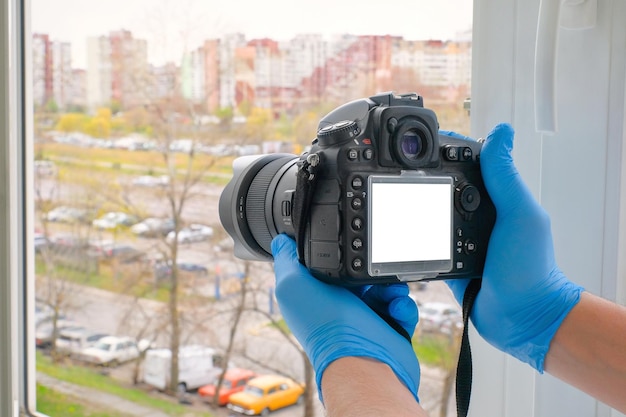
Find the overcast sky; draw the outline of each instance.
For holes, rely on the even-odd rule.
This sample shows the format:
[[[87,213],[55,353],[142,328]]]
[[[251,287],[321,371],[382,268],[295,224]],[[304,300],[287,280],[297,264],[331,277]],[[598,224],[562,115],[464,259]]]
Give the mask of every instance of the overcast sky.
[[[452,39],[459,32],[470,28],[472,20],[472,0],[467,0],[284,0],[31,0],[32,31],[38,33],[48,33],[53,40],[71,42],[74,66],[81,68],[85,66],[86,37],[105,35],[111,30],[130,29],[135,37],[148,40],[150,61],[158,64],[168,59],[177,61],[184,49],[195,49],[203,39],[219,37],[224,34],[238,32],[245,34],[248,39],[266,37],[278,40],[289,40],[298,34],[317,33],[325,35],[344,34],[398,35],[408,39]]]

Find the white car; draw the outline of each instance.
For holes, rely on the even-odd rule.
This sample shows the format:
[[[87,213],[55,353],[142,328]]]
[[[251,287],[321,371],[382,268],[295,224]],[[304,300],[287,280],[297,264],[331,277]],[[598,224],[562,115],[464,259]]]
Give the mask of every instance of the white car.
[[[87,211],[83,209],[73,207],[65,206],[59,206],[49,211],[46,215],[46,220],[52,222],[75,223],[85,221],[87,218]]]
[[[133,216],[126,213],[120,212],[110,212],[97,219],[92,222],[93,226],[99,229],[115,229],[119,227],[126,226],[130,226],[136,223],[137,219]]]
[[[186,243],[202,241],[210,239],[213,235],[214,231],[212,227],[204,225],[198,224],[190,224],[189,226],[184,228],[179,231],[177,239],[179,243]],[[175,237],[175,232],[173,231],[167,234],[167,241],[171,243]]]
[[[73,327],[67,327],[60,330],[56,342],[56,347],[58,352],[64,353],[72,355],[79,353],[84,349],[98,342],[99,340],[108,335],[106,333],[94,331],[81,326],[77,326]]]
[[[167,235],[171,231],[174,229],[174,222],[172,219],[152,218],[153,217],[145,219],[141,222],[136,224],[131,227],[131,232],[139,236],[148,237],[155,237]]]
[[[459,307],[452,304],[441,302],[427,302],[419,305],[419,319],[418,326],[425,332],[439,332],[448,334],[455,328],[461,328],[463,323],[462,318],[462,313]]]
[[[129,337],[105,336],[93,345],[84,349],[79,354],[75,355],[76,359],[96,365],[107,366],[116,366],[119,364],[133,360],[139,357],[142,352],[150,348],[150,342],[143,339],[138,342]]]

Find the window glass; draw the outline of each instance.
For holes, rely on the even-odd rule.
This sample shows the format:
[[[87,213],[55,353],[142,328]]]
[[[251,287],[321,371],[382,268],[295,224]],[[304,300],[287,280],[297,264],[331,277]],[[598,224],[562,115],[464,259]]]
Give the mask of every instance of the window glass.
[[[274,280],[270,263],[242,261],[233,255],[233,242],[220,224],[217,201],[231,175],[235,157],[278,152],[297,155],[308,149],[317,132],[319,119],[344,103],[388,91],[422,94],[425,106],[435,111],[441,128],[469,135],[469,117],[465,104],[470,92],[472,4],[466,0],[362,2],[358,4],[325,0],[223,2],[195,0],[110,0],[102,3],[79,0],[31,0],[32,117],[35,274],[38,330],[48,329],[36,346],[40,390],[53,389],[55,378],[78,388],[88,386],[116,392],[109,383],[147,398],[143,403],[159,409],[152,397],[156,391],[182,409],[178,415],[208,415],[180,402],[182,390],[193,405],[199,401],[198,389],[216,379],[224,367],[246,367],[261,375],[278,371],[314,389],[314,380],[304,381],[307,363],[292,342],[272,293]],[[130,361],[114,360],[106,372],[96,371],[79,351],[63,359],[55,345],[59,327],[80,324],[93,332],[131,338],[139,348]],[[68,396],[61,405],[47,395],[36,402],[40,412],[47,413],[86,402],[106,414],[116,410],[87,395],[80,399]],[[421,364],[452,373],[452,365],[438,359],[450,357],[450,334],[428,333],[440,350],[435,361]],[[420,387],[436,397],[448,392],[437,372],[425,373]],[[446,287],[433,284],[416,295],[423,300],[455,302]],[[443,400],[424,404],[430,415],[437,415]],[[314,394],[314,409],[322,410]]]

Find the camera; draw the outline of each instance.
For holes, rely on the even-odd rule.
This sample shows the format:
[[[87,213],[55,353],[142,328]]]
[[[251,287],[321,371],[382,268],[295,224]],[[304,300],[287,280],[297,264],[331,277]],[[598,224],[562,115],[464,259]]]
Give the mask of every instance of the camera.
[[[400,94],[388,92],[346,103],[333,110],[320,121],[317,134],[309,151],[299,156],[288,154],[270,154],[239,157],[233,163],[233,177],[220,196],[219,211],[221,223],[234,241],[234,255],[242,259],[272,261],[270,243],[277,234],[285,233],[296,239],[299,260],[320,280],[345,286],[406,281],[481,277],[490,234],[495,220],[495,209],[486,191],[481,177],[479,160],[482,142],[440,135],[436,114],[423,106],[423,98],[416,93]]]

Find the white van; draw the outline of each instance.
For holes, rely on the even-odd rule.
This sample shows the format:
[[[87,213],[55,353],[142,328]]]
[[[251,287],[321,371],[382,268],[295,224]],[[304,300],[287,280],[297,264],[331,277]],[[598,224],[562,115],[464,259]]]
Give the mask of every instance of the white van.
[[[177,391],[182,392],[198,388],[214,381],[221,371],[222,360],[222,356],[217,354],[213,348],[199,345],[186,345],[179,348],[179,373]],[[164,390],[169,386],[170,378],[171,350],[165,348],[151,349],[147,351],[143,365],[143,379],[146,384],[156,387],[160,390]]]

